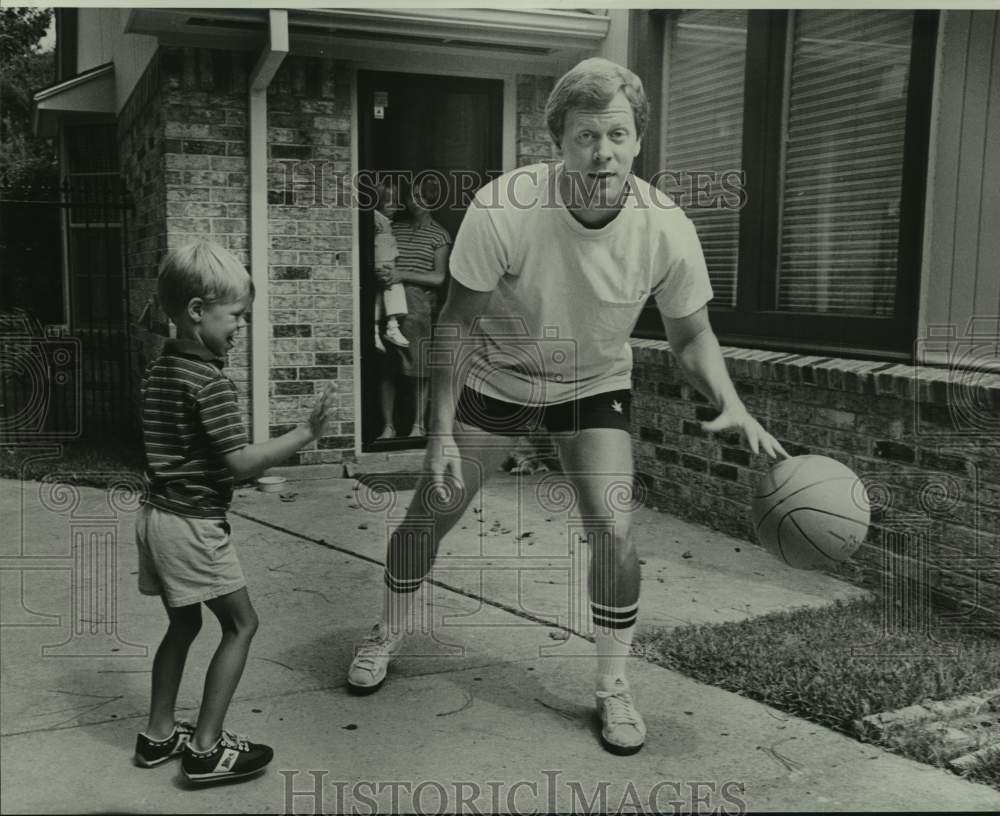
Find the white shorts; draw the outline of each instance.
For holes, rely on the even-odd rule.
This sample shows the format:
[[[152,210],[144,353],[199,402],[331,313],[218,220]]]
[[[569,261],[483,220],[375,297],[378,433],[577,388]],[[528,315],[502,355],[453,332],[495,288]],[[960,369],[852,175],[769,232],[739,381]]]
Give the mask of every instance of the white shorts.
[[[139,557],[138,583],[141,594],[162,596],[168,606],[179,607],[203,602],[238,590],[246,586],[246,581],[230,536],[230,526],[225,519],[205,519],[182,516],[146,504],[141,507],[136,520],[136,541]]]

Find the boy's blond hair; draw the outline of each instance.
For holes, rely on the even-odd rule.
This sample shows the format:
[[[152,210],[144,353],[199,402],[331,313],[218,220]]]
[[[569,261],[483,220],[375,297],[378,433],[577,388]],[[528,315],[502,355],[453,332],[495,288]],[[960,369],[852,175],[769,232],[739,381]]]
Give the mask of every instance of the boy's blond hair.
[[[199,239],[168,251],[159,268],[157,289],[159,300],[166,314],[173,319],[183,314],[192,298],[200,298],[207,304],[218,302],[231,303],[253,293],[253,283],[245,267],[226,249],[211,241]]]

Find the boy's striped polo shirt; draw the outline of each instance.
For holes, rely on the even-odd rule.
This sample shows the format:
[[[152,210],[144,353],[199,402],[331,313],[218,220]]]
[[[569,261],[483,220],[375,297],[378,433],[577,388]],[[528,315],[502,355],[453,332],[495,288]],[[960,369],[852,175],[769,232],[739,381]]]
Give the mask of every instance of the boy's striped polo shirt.
[[[204,518],[225,518],[232,497],[233,479],[221,456],[246,446],[248,441],[239,409],[236,387],[222,372],[223,361],[198,342],[190,340],[169,340],[161,355],[145,372],[142,387],[142,422],[150,493],[148,502],[157,508],[180,515]]]

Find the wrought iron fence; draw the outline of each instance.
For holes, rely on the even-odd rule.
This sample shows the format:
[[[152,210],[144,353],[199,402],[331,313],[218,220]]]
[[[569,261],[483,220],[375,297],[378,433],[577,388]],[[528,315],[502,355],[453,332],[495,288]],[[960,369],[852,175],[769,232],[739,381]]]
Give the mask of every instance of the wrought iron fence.
[[[89,173],[68,175],[58,187],[32,190],[0,188],[0,433],[0,440],[7,442],[131,439],[138,432],[131,371],[131,337],[128,316],[128,281],[124,257],[124,239],[129,206],[116,173]]]

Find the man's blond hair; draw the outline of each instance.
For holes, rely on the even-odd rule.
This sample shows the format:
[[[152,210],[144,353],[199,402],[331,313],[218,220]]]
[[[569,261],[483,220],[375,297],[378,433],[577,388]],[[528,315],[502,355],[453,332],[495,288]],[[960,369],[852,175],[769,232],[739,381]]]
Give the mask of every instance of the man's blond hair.
[[[641,79],[629,69],[603,58],[593,57],[582,61],[565,73],[556,83],[547,101],[544,114],[551,137],[556,145],[561,148],[566,116],[571,109],[596,110],[607,106],[618,92],[623,92],[632,107],[637,139],[641,139],[645,132],[649,117],[650,107]]]

